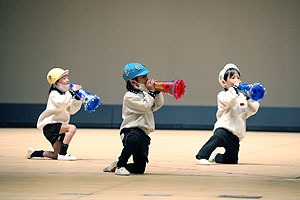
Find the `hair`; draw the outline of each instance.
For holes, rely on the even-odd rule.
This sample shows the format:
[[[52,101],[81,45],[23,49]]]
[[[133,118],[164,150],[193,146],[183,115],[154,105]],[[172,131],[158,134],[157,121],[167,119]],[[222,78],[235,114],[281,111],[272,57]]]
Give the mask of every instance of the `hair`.
[[[236,71],[239,75],[240,76],[241,76],[240,72],[237,70],[233,68],[229,68],[225,73],[223,79],[224,77],[225,82],[227,80],[228,76],[231,77],[233,76]]]
[[[134,87],[131,83],[129,79],[126,83],[126,89],[129,91],[139,91],[135,88]],[[137,78],[137,77],[130,79],[133,80],[138,81]]]

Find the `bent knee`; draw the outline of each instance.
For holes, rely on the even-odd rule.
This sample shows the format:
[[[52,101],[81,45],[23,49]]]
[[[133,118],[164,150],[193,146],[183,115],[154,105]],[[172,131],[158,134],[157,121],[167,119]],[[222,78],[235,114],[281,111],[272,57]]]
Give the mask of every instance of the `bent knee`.
[[[71,132],[75,133],[77,129],[75,125],[70,125],[69,130],[69,132]]]
[[[137,170],[133,173],[138,174],[144,174],[145,170],[146,169],[140,169],[138,170]]]
[[[133,173],[138,174],[144,174],[144,173],[146,169],[146,164],[142,165],[136,165]]]
[[[228,159],[227,157],[226,162],[228,164],[238,164],[238,158],[230,158]]]
[[[146,166],[148,161],[148,158],[146,157],[139,157],[137,160],[136,156],[134,159],[135,171],[134,173],[139,174],[144,174],[145,170],[146,170]]]

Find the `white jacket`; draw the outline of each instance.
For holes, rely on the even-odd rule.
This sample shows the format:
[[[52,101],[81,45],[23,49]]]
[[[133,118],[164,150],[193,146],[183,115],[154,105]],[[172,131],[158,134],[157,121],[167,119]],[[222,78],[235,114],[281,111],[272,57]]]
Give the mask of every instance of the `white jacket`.
[[[136,93],[128,91],[125,94],[123,98],[123,102],[122,115],[123,121],[121,125],[120,129],[138,127],[142,129],[147,135],[155,129],[155,123],[154,119],[153,112],[157,110],[162,106],[164,102],[164,98],[162,93],[156,94],[156,97],[154,98],[148,94],[149,91],[145,87],[141,87],[142,91]]]
[[[218,128],[224,128],[228,130],[234,134],[239,137],[240,141],[245,137],[246,133],[246,119],[255,114],[258,110],[260,104],[256,101],[251,100],[246,100],[246,96],[242,93],[240,91],[238,96],[233,87],[230,87],[227,91],[223,91],[219,93],[217,97],[218,103],[218,110],[216,116],[217,120],[214,126],[214,131]]]
[[[70,115],[72,115],[79,111],[81,107],[82,102],[73,98],[70,92],[60,93],[60,92],[56,90],[52,90],[49,95],[46,110],[42,112],[38,119],[37,126],[38,129],[42,130],[45,125],[52,123],[57,123],[68,124],[70,120]]]

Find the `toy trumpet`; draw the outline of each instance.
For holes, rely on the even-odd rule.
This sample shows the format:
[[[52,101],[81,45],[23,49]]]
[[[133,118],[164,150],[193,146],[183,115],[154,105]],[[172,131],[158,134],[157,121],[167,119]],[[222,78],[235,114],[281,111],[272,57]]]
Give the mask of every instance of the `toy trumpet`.
[[[259,100],[263,99],[264,95],[266,91],[266,89],[262,87],[262,85],[258,83],[254,83],[256,84],[239,84],[238,89],[239,90],[245,94],[245,95],[249,96],[252,100],[257,101],[261,101]]]
[[[185,81],[181,80],[176,80],[174,81],[155,81],[154,85],[155,89],[162,92],[167,93],[173,96],[177,99],[181,99],[183,96],[184,95],[186,86],[185,85]]]
[[[81,89],[75,92],[78,97],[80,98],[84,105],[85,110],[89,112],[95,111],[96,108],[100,105],[101,105],[101,102],[99,97],[95,95],[89,93],[85,90],[83,89]],[[74,85],[74,83],[71,83],[70,86],[71,89]]]

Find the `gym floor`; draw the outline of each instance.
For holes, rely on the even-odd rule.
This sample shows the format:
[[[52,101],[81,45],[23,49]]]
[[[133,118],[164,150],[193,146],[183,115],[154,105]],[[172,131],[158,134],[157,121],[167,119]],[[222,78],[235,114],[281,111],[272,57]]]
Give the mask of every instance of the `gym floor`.
[[[195,165],[195,155],[213,133],[208,131],[157,130],[150,135],[151,139],[149,162],[146,169],[146,173],[142,175],[118,176],[113,173],[102,172],[103,168],[116,160],[122,150],[122,146],[118,129],[78,129],[70,145],[68,153],[77,157],[78,161],[61,161],[46,159],[26,159],[27,151],[29,147],[39,150],[53,150],[41,131],[34,129],[2,129],[0,131],[0,199],[6,200],[37,199],[101,199],[105,200],[118,199],[143,199],[147,200],[192,199],[266,199],[279,200],[300,199],[300,133],[247,132],[247,136],[241,143],[238,165],[213,164],[209,166]],[[223,152],[223,148],[218,148],[215,152]]]

